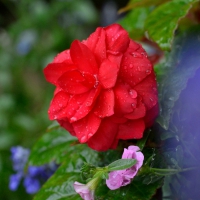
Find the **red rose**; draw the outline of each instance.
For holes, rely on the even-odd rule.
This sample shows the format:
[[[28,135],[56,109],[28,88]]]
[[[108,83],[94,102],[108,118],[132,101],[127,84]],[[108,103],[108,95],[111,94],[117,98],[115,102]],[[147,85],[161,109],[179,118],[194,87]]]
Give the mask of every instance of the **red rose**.
[[[82,143],[87,143],[90,148],[101,151],[116,147],[120,138],[121,140],[131,139],[138,139],[142,138],[145,127],[151,126],[158,112],[158,104],[157,89],[154,71],[145,51],[139,44],[130,39],[127,32],[118,24],[114,24],[104,28],[97,28],[95,32],[90,35],[88,39],[81,42],[77,40],[73,41],[69,50],[66,50],[57,55],[53,61],[43,70],[47,81],[57,86],[48,113],[51,120],[57,120],[59,123]]]

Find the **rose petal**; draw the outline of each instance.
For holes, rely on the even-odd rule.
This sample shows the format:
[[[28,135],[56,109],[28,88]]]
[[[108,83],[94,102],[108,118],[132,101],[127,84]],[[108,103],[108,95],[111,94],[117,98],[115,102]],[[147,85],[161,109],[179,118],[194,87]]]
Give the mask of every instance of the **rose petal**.
[[[65,73],[59,78],[58,83],[61,88],[67,92],[71,94],[80,94],[89,91],[95,84],[95,80],[94,76],[87,74],[82,74],[78,71],[76,70],[72,70],[74,71],[69,71]]]
[[[76,66],[69,64],[71,65],[64,63],[51,63],[47,65],[44,69],[44,74],[47,81],[55,85],[57,85],[57,81],[61,75],[62,76],[65,72],[76,69]]]
[[[126,117],[128,119],[138,119],[144,117],[146,113],[146,108],[142,102],[138,101],[137,107],[133,110],[134,111],[130,113],[123,116]]]
[[[142,138],[144,130],[145,130],[145,125],[144,120],[140,119],[136,120],[133,120],[135,121],[130,120],[127,122],[123,124],[120,124],[119,127],[119,131],[117,137],[119,139],[125,139],[123,140],[132,139],[138,139]]]
[[[123,59],[122,57],[122,62],[120,70],[120,77],[122,77],[122,79],[128,83],[133,87],[140,82],[151,73],[152,69],[152,65],[149,60],[145,57],[143,56],[144,52],[132,52],[131,54],[129,53],[125,53]]]
[[[69,101],[68,108],[68,117],[70,120],[70,122],[73,122],[83,118],[84,117],[92,110],[95,100],[99,94],[100,90],[100,87],[95,88],[97,89],[93,89],[86,93],[78,95],[74,95]]]
[[[115,84],[117,79],[117,76],[119,69],[117,64],[112,62],[107,59],[105,59],[102,63],[99,70],[99,75],[98,77],[100,82],[103,87],[107,89],[113,87],[114,87]]]
[[[62,91],[61,91],[57,93],[54,97],[50,105],[50,107],[48,111],[49,116],[50,120],[59,119],[65,117],[66,117],[66,109],[68,104],[69,96],[68,94]]]
[[[104,118],[106,119],[103,119],[101,124],[98,130],[94,135],[94,136],[89,139],[88,142],[88,146],[93,149],[99,151],[104,151],[110,148],[113,143],[115,139],[116,133],[117,135],[118,125],[114,123],[112,123],[108,118]]]
[[[107,49],[116,52],[121,52],[123,53],[127,48],[129,44],[130,40],[128,36],[128,33],[118,24],[113,24],[103,29],[106,31],[106,39]]]
[[[113,90],[102,90],[102,92],[100,94],[97,102],[94,109],[94,113],[101,118],[107,117],[113,115],[114,113],[114,94]]]
[[[59,63],[66,62],[70,64],[73,64],[71,60],[70,53],[70,51],[68,50],[66,50],[60,53],[54,58],[53,63]]]
[[[143,102],[147,109],[148,110],[150,109],[157,104],[158,100],[157,88],[156,84],[155,75],[153,71],[151,74],[147,76],[144,80],[134,87],[134,88],[142,98],[142,102]]]
[[[155,120],[155,119],[157,116],[159,112],[159,107],[158,102],[156,105],[149,110],[148,110],[144,119],[146,126],[147,127],[151,127],[153,124]]]
[[[105,36],[105,32],[103,28],[97,28],[94,33],[93,32],[85,42],[89,49],[93,52],[98,63],[101,63],[106,57],[106,49]]]
[[[93,54],[88,47],[80,42],[81,41],[75,40],[71,45],[70,50],[70,54],[73,62],[77,65],[78,69],[82,72],[84,72],[92,74],[97,74],[98,70],[98,67],[95,58]]]
[[[137,101],[136,97],[132,95],[133,90],[132,89],[130,86],[124,83],[120,83],[114,88],[115,98],[115,112],[120,114],[120,113],[124,114],[125,113],[129,113],[133,112],[134,109],[137,105]]]
[[[83,143],[87,142],[89,138],[90,138],[95,134],[99,127],[101,122],[101,119],[92,113],[91,113],[85,117],[84,118],[73,123],[72,123],[74,130],[76,134],[76,135],[81,143]]]
[[[57,120],[60,125],[68,131],[71,135],[76,136],[76,132],[75,134],[72,124],[70,124],[67,120],[69,119],[65,119],[61,120]]]

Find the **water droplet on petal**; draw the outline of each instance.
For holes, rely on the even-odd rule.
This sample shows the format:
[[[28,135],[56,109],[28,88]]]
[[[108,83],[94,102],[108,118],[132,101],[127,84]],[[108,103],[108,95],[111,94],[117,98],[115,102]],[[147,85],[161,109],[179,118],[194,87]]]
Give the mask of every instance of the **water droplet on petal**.
[[[83,143],[87,141],[87,140],[86,136],[83,136],[80,140],[81,143]]]
[[[137,93],[134,89],[130,89],[129,93],[131,97],[132,98],[136,98],[137,97]]]
[[[77,118],[76,117],[72,117],[70,118],[71,122],[77,121]]]

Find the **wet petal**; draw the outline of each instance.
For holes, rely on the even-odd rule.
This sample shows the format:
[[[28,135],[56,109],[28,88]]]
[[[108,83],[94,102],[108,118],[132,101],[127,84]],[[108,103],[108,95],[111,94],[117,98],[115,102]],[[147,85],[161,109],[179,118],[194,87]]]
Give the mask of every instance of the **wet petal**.
[[[90,138],[95,134],[99,127],[101,122],[101,119],[94,114],[92,112],[85,117],[84,118],[73,123],[72,123],[74,130],[76,134],[76,135],[81,143],[83,143],[87,142],[89,138]]]
[[[61,91],[57,93],[54,97],[50,105],[50,107],[48,111],[49,116],[50,120],[59,119],[64,118],[62,117],[66,117],[66,112],[69,98],[69,94],[65,93],[67,92]]]
[[[145,130],[145,125],[144,120],[140,119],[138,120],[133,120],[135,121],[130,120],[127,122],[123,124],[120,124],[119,127],[119,131],[117,137],[117,138],[126,140],[127,139],[138,139],[142,138],[144,130]]]
[[[135,97],[132,95],[133,91],[130,86],[124,83],[120,83],[114,88],[115,98],[115,109],[116,113],[129,113],[133,112],[133,111],[137,105],[137,92]]]
[[[153,71],[149,76],[147,76],[144,80],[134,87],[134,88],[142,98],[142,102],[143,102],[147,109],[148,110],[150,109],[157,104],[158,100],[157,88],[156,84],[155,75]]]
[[[76,69],[76,66],[69,64],[71,65],[64,63],[51,63],[47,65],[44,69],[44,74],[47,81],[55,85],[57,85],[57,81],[61,75],[62,76],[65,72]]]
[[[91,34],[87,40],[85,42],[89,49],[94,53],[95,57],[99,64],[100,63],[106,58],[106,51],[105,36],[105,32],[103,28],[97,28],[95,32]]]
[[[123,116],[126,117],[128,119],[138,119],[144,117],[146,113],[146,108],[142,102],[138,101],[137,107],[133,110],[134,111],[130,113]]]
[[[117,64],[112,62],[107,59],[105,59],[102,63],[99,70],[99,75],[98,77],[100,82],[103,87],[108,89],[109,88],[114,87],[115,84],[117,79],[117,76],[119,69]]]
[[[68,119],[65,119],[61,120],[57,120],[60,125],[68,131],[71,135],[76,136],[76,132],[75,134],[72,124],[71,125],[68,121]]]
[[[152,70],[152,65],[149,60],[145,57],[144,52],[134,52],[130,53],[125,53],[123,58],[120,70],[120,77],[130,85],[133,87],[140,82],[150,74]]]
[[[128,36],[128,33],[118,24],[113,24],[109,26],[108,26],[105,28],[104,28],[106,32],[106,39],[107,49],[116,52],[124,52],[128,47],[130,40]]]
[[[94,136],[89,139],[88,142],[88,146],[93,149],[99,151],[104,151],[110,148],[114,141],[118,130],[118,125],[114,123],[112,123],[109,119],[105,118],[106,119],[103,119],[101,124],[98,130],[94,135]]]
[[[102,92],[100,94],[97,102],[94,109],[94,113],[101,118],[107,117],[113,115],[114,113],[114,94],[113,90],[102,90]]]
[[[59,78],[58,83],[61,88],[67,92],[71,94],[80,94],[89,91],[95,84],[95,80],[94,76],[93,76],[89,74],[82,74],[78,71],[76,70],[72,70],[74,71],[69,71],[65,73]]]
[[[71,60],[70,53],[70,51],[68,50],[66,50],[60,53],[54,58],[53,63],[59,63],[66,62],[70,64],[73,64]]]
[[[92,74],[97,74],[98,70],[98,67],[95,58],[93,54],[88,47],[80,42],[81,41],[75,40],[71,45],[70,49],[70,53],[72,60],[77,66],[78,69],[82,72],[84,72]]]

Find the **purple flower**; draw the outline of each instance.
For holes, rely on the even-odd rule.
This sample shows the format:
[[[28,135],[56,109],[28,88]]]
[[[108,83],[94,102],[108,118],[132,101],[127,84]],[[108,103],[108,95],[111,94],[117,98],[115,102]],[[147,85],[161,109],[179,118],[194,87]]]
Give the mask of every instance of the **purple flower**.
[[[109,188],[109,189],[114,190],[126,185],[130,184],[131,181],[137,173],[141,166],[142,166],[144,158],[144,154],[143,156],[142,152],[137,152],[140,150],[139,147],[135,146],[129,146],[127,150],[125,147],[122,157],[122,159],[136,159],[137,161],[137,163],[133,166],[130,168],[123,170],[119,170],[110,172],[109,175],[109,179],[106,180],[106,183]]]
[[[77,182],[74,183],[74,188],[77,193],[85,200],[94,200],[94,190],[91,190],[88,184],[84,184]]]
[[[39,180],[36,180],[38,179],[31,177],[27,176],[24,178],[24,182],[23,182],[25,189],[26,187],[26,192],[29,194],[34,194],[39,190],[41,186]]]
[[[14,174],[10,176],[9,185],[9,189],[12,191],[16,191],[23,176],[23,174],[21,173],[16,173],[18,174]]]

